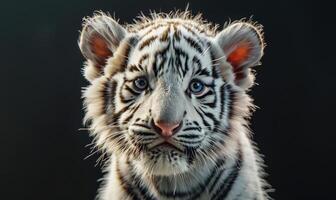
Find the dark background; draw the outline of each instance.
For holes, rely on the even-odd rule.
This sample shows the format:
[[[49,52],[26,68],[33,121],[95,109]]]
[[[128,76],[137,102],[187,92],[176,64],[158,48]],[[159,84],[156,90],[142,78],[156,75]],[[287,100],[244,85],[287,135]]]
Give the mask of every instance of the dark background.
[[[120,18],[121,23],[129,22],[142,11],[147,14],[149,10],[166,11],[185,8],[188,2],[180,0],[145,0],[141,1],[117,0],[101,1],[67,0],[49,1],[15,1],[1,3],[0,56],[1,77],[0,152],[0,199],[18,200],[27,199],[76,200],[93,199],[99,184],[97,180],[102,176],[99,165],[94,167],[99,154],[95,154],[85,160],[90,153],[90,148],[85,146],[91,142],[87,132],[79,130],[83,116],[81,94],[81,88],[88,84],[81,75],[82,59],[77,43],[82,17],[92,15],[94,10],[108,11]],[[264,25],[265,39],[268,45],[263,59],[263,65],[257,67],[257,84],[251,93],[260,109],[255,112],[252,121],[252,128],[255,134],[254,138],[265,159],[268,182],[277,190],[270,195],[275,199],[291,200],[302,199],[334,199],[335,159],[335,99],[335,24],[333,6],[320,2],[283,0],[279,1],[257,1],[223,0],[215,1],[189,0],[192,13],[203,12],[204,18],[222,25],[229,19],[235,20],[254,15],[253,19]]]

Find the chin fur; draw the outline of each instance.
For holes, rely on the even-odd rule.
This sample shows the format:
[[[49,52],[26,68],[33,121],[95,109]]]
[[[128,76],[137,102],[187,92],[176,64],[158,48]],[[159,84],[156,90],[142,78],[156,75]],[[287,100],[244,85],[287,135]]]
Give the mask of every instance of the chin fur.
[[[163,150],[155,149],[148,152],[142,154],[138,160],[137,158],[136,164],[140,171],[146,172],[147,174],[154,175],[164,176],[175,175],[183,173],[187,171],[188,171],[188,165],[187,160],[183,154],[173,150]]]

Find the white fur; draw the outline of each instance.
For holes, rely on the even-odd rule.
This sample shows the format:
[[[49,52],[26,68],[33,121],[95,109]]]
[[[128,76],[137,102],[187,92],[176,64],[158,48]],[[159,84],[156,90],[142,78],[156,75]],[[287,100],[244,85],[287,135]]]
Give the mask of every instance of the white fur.
[[[159,191],[163,191],[176,193],[187,191],[191,188],[196,187],[211,174],[217,160],[221,158],[225,159],[225,163],[218,171],[225,169],[218,179],[211,179],[204,191],[198,198],[206,200],[214,196],[214,191],[220,191],[221,182],[227,180],[231,172],[235,170],[234,166],[237,162],[240,151],[242,158],[239,173],[230,191],[225,199],[254,199],[263,200],[269,198],[264,190],[266,185],[262,178],[263,174],[261,167],[262,162],[251,142],[247,119],[249,118],[254,107],[251,98],[246,94],[246,90],[252,86],[254,78],[250,68],[258,63],[263,53],[263,44],[261,30],[248,22],[238,22],[229,26],[220,33],[210,24],[205,22],[197,15],[194,19],[187,12],[178,14],[154,14],[153,19],[143,18],[135,24],[123,28],[115,21],[104,15],[87,19],[82,34],[80,43],[82,52],[88,59],[84,72],[85,76],[91,83],[83,94],[86,111],[85,121],[90,121],[90,129],[96,144],[109,158],[106,167],[106,174],[99,193],[98,198],[102,200],[132,200],[130,194],[122,188],[123,183],[118,176],[122,176],[124,180],[132,181],[132,171],[136,177],[140,177],[140,185],[148,189],[148,195],[160,200],[171,199],[161,195]],[[174,161],[167,161],[169,152],[161,151],[155,162],[149,157],[153,154],[136,151],[136,144],[131,143],[133,124],[137,117],[148,121],[148,108],[163,109],[175,109],[171,117],[179,117],[179,111],[184,109],[187,113],[184,119],[195,120],[202,122],[194,107],[202,106],[201,102],[193,97],[189,100],[182,91],[187,90],[192,77],[189,72],[182,81],[173,73],[166,62],[162,68],[168,70],[159,81],[155,79],[151,64],[155,59],[158,63],[164,58],[154,58],[155,53],[166,48],[167,44],[157,40],[139,51],[139,42],[132,46],[127,39],[131,37],[141,38],[140,42],[155,36],[159,37],[164,34],[169,24],[175,24],[175,29],[179,31],[182,36],[191,37],[198,40],[188,29],[192,29],[202,40],[209,43],[211,47],[203,52],[200,62],[203,67],[211,69],[213,64],[210,52],[214,54],[216,60],[215,64],[220,67],[219,71],[222,78],[214,81],[216,85],[228,84],[235,95],[233,99],[229,99],[229,93],[225,90],[224,114],[220,116],[219,107],[221,102],[217,101],[216,108],[210,111],[216,118],[223,117],[219,126],[223,130],[229,127],[230,132],[226,135],[205,131],[205,126],[197,135],[202,138],[202,148],[211,146],[213,140],[217,141],[224,140],[224,144],[215,144],[221,148],[217,151],[199,152],[194,163],[188,164],[187,156],[182,154]],[[124,93],[122,86],[124,79],[131,79],[139,75],[120,71],[121,64],[127,59],[128,66],[137,65],[144,54],[148,54],[148,58],[143,62],[148,73],[150,86],[154,88],[153,94],[149,97],[142,94],[138,98],[139,109],[134,113],[132,118],[126,125],[109,124],[111,116],[106,110],[106,85],[112,81],[116,82],[116,94]],[[237,82],[231,64],[225,60],[237,43],[242,40],[247,40],[252,46],[251,54],[244,63],[246,76]],[[98,71],[94,61],[95,57],[87,44],[94,29],[109,41],[113,57],[107,58],[106,65],[103,71]],[[198,50],[189,47],[187,40],[181,40],[169,49],[167,59],[176,57],[174,48],[181,48],[191,57],[199,54]],[[113,99],[114,108],[113,112],[117,113],[125,107],[119,95],[115,95]],[[120,116],[118,123],[123,121],[130,115],[131,111],[126,109]],[[110,138],[117,133],[117,125],[123,132],[119,138],[123,143]],[[168,33],[169,40],[174,37],[175,30],[171,29]],[[163,140],[156,135],[152,145]],[[203,81],[210,84],[212,79],[202,76]],[[215,180],[213,190],[209,192],[210,182]],[[214,127],[214,122],[208,117],[203,117]],[[164,25],[150,32],[152,28],[160,24]],[[194,63],[189,60],[188,67],[193,68]],[[96,27],[87,33],[87,26]],[[135,189],[135,194],[139,195],[142,191]],[[214,101],[209,96],[205,101]],[[219,86],[214,91],[219,94]],[[233,113],[231,117],[229,108]],[[149,23],[148,27],[142,28]],[[106,31],[109,26],[110,32]],[[130,170],[131,166],[135,170]],[[126,49],[130,49],[129,53]]]

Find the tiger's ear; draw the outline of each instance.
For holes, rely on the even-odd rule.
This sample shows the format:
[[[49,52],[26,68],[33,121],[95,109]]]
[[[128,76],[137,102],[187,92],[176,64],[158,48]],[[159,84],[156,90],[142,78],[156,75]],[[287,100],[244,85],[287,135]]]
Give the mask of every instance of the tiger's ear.
[[[79,45],[82,55],[88,60],[84,69],[84,74],[87,79],[91,81],[101,75],[103,71],[106,64],[106,60],[113,55],[122,40],[124,39],[127,32],[124,28],[109,16],[103,13],[99,13],[92,17],[84,19],[83,27],[80,36],[79,41]]]
[[[232,24],[227,27],[216,36],[216,41],[226,56],[227,62],[229,62],[232,66],[236,84],[244,89],[247,89],[253,85],[254,81],[254,76],[251,71],[251,67],[259,64],[259,62],[263,54],[264,45],[261,27],[258,27],[250,23],[244,22],[237,22]]]

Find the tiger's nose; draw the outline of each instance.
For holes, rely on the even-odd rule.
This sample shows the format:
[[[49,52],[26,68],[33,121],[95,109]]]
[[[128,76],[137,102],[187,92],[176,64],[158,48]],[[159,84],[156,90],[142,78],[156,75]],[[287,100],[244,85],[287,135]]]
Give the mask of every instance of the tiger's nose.
[[[167,138],[171,137],[172,136],[180,130],[182,126],[182,124],[181,122],[177,123],[172,123],[161,121],[153,121],[152,125],[156,132],[158,132],[162,137]]]

